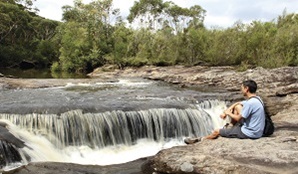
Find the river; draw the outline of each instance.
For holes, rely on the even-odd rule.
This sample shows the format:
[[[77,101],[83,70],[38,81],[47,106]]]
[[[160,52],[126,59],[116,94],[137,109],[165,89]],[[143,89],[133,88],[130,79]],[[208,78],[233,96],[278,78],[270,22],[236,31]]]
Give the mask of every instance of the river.
[[[8,125],[9,131],[18,138],[25,142],[25,148],[17,149],[20,154],[22,160],[7,160],[5,165],[7,170],[12,167],[26,164],[30,162],[49,161],[101,165],[117,164],[156,154],[159,150],[183,144],[183,138],[193,136],[203,136],[208,134],[216,127],[220,127],[226,123],[217,117],[226,107],[226,103],[220,100],[220,93],[212,92],[207,92],[182,88],[162,82],[131,78],[95,83],[70,83],[66,85],[44,88],[2,89],[0,96],[0,122]]]

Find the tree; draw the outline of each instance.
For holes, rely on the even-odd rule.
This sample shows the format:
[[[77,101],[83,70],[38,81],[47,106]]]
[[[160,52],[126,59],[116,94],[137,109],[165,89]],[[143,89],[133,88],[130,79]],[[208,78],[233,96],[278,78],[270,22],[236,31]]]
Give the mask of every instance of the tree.
[[[212,65],[218,65],[216,66],[225,65],[238,65],[247,58],[245,53],[246,45],[245,27],[246,26],[241,23],[236,23],[234,27],[229,28],[225,30],[217,29],[211,30],[206,32],[208,33],[206,37],[209,38],[208,44],[206,50],[206,60]]]
[[[138,23],[145,28],[149,28],[155,30],[155,31],[164,27],[171,27],[175,33],[184,31],[182,30],[192,25],[199,26],[203,26],[203,22],[205,14],[205,10],[201,8],[201,7],[197,5],[189,8],[190,9],[180,7],[171,1],[167,2],[163,2],[163,0],[140,0],[138,3],[136,0],[133,6],[130,10],[130,13],[128,17],[129,22],[131,23],[135,22]]]
[[[16,38],[17,36],[19,37],[24,32],[21,30],[25,29],[30,19],[30,14],[26,11],[22,10],[17,4],[13,3],[6,3],[0,2],[1,17],[0,32],[0,43],[4,41],[8,36],[12,36],[14,38],[10,38],[10,40],[12,44],[16,42]]]
[[[278,17],[277,26],[277,30],[275,38],[274,36],[275,42],[273,43],[273,47],[276,55],[279,59],[278,60],[280,61],[274,61],[279,63],[276,66],[288,65],[293,66],[297,66],[298,64],[298,15],[296,14],[286,14],[286,12],[285,12],[280,16]]]
[[[175,48],[177,48],[177,42],[175,36],[172,32],[172,30],[168,28],[169,29],[163,29],[156,32],[153,37],[151,47],[151,57],[148,58],[148,62],[153,65],[162,66],[174,65],[179,56],[178,53]]]
[[[31,0],[0,0],[0,36],[1,66],[9,66],[18,67],[23,61],[27,62],[31,62],[34,66],[39,67],[45,67],[51,64],[54,59],[54,55],[58,52],[53,48],[57,49],[56,43],[53,43],[51,39],[53,38],[56,33],[56,28],[59,24],[59,22],[46,19],[36,15],[32,6],[33,4]]]
[[[253,21],[247,28],[246,32],[247,36],[246,49],[247,59],[250,64],[255,66],[259,65],[268,66],[266,67],[273,66],[268,63],[272,61],[269,60],[274,57],[273,50],[271,47],[271,42],[272,44],[277,31],[277,30],[274,23],[268,22],[263,23],[259,21]]]
[[[184,45],[183,49],[179,49],[180,55],[180,62],[189,65],[194,65],[206,62],[206,54],[209,41],[208,37],[207,32],[204,28],[197,29],[193,27],[192,27],[188,29],[186,33],[182,34],[179,35],[180,39],[180,44],[178,45]]]
[[[140,20],[140,24],[144,26],[142,27],[149,28],[156,28],[156,23],[155,23],[158,16],[162,13],[164,6],[163,1],[161,0],[141,0],[138,2],[139,1],[135,1],[133,6],[130,10],[130,13],[127,19],[128,19],[130,23],[137,19],[138,20]]]
[[[126,59],[130,56],[129,53],[128,46],[133,33],[132,30],[125,27],[125,23],[121,22],[116,25],[115,30],[112,35],[113,43],[113,50],[109,58],[109,63],[115,64],[120,68],[122,68],[128,64],[127,60]]]
[[[91,71],[94,67],[102,65],[107,61],[105,56],[110,54],[113,49],[113,44],[112,35],[114,28],[111,24],[112,22],[112,18],[119,16],[119,9],[112,9],[112,0],[95,0],[88,4],[84,4],[81,0],[74,0],[74,7],[67,6],[63,7],[63,19],[65,22],[62,28],[62,35],[60,63],[63,71],[80,72],[85,72]],[[72,31],[74,26],[78,31]]]
[[[61,54],[59,58],[61,66],[62,66],[62,70],[66,72],[84,72],[85,69],[87,65],[85,61],[90,53],[91,46],[89,44],[86,33],[87,32],[85,28],[81,27],[78,23],[72,22],[68,22],[65,26],[64,31],[61,42],[62,47],[60,48],[60,52]],[[72,28],[76,28],[75,30]]]

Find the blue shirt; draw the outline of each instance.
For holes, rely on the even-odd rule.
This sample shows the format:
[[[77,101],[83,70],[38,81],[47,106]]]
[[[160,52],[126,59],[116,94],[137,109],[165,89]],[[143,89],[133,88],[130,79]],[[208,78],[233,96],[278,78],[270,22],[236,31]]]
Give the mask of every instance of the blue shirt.
[[[243,126],[241,127],[241,131],[247,136],[251,138],[258,138],[262,137],[265,124],[265,113],[264,108],[262,104],[258,99],[254,98],[250,98],[250,99],[243,101],[241,103],[243,106],[241,113],[241,115],[243,118]]]

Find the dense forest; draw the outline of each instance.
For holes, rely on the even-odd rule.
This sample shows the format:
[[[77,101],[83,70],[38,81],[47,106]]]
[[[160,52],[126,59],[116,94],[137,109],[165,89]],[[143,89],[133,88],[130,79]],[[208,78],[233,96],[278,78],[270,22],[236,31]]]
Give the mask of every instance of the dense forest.
[[[50,68],[54,71],[84,73],[92,71],[94,68],[108,64],[113,64],[121,68],[128,66],[157,65],[155,66],[181,65],[193,66],[198,65],[205,65],[216,66],[231,65],[238,66],[242,69],[258,66],[269,68],[284,66],[298,66],[298,15],[284,13],[269,22],[254,21],[246,25],[239,21],[229,28],[215,28],[209,29],[204,26],[204,19],[206,12],[201,6],[197,5],[187,8],[183,8],[170,1],[156,0],[136,0],[130,10],[129,16],[125,19],[121,18],[119,9],[113,9],[112,0],[95,0],[88,4],[84,4],[81,0],[74,0],[74,6],[64,6],[62,22],[46,19],[37,15],[38,9],[34,9],[32,0],[0,0],[0,67],[25,68]]]

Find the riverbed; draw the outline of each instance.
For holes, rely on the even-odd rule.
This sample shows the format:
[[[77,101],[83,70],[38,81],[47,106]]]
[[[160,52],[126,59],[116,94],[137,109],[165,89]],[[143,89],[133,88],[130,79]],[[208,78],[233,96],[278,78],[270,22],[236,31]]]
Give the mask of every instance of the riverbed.
[[[183,138],[193,136],[204,136],[210,133],[214,128],[223,126],[225,122],[217,117],[226,107],[223,94],[219,92],[201,91],[197,89],[182,88],[178,86],[160,81],[132,77],[106,80],[92,79],[10,79],[9,86],[1,88],[0,97],[0,118],[2,122],[8,125],[9,129],[16,137],[25,142],[26,146],[22,149],[18,149],[21,156],[28,157],[19,162],[23,165],[30,162],[50,161],[83,164],[102,165],[119,164],[154,155],[162,149],[184,144]]]

